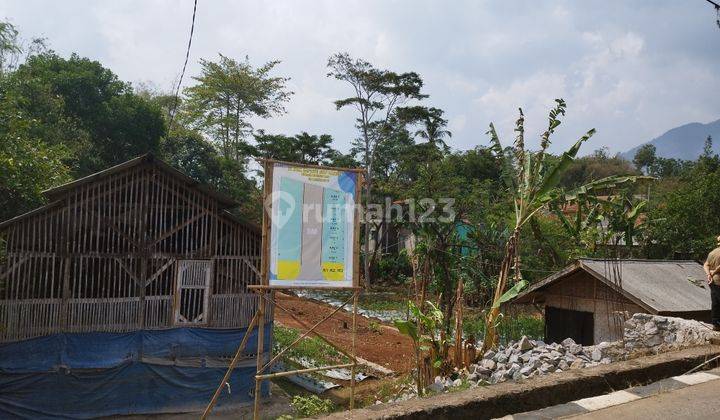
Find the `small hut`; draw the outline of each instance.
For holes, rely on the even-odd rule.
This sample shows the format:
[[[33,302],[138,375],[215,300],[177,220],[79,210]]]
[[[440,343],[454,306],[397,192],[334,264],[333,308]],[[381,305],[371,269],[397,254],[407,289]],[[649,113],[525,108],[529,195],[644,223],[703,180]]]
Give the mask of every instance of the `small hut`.
[[[613,260],[579,259],[572,265],[532,285],[514,300],[514,304],[530,304],[543,305],[545,314],[545,341],[550,342],[559,342],[568,337],[584,345],[596,344],[603,341],[613,341],[622,338],[624,321],[636,313],[644,313],[710,321],[710,297],[703,266],[694,261],[638,260]]]
[[[0,362],[1,416],[37,417],[49,413],[70,417],[187,411],[201,408],[212,394],[257,307],[257,298],[246,286],[259,283],[261,237],[259,228],[228,213],[237,203],[186,176],[149,154],[45,192],[48,204],[0,224],[0,239],[6,246],[0,261]],[[254,384],[254,342],[250,339],[246,363],[241,363],[231,380],[232,394],[224,394],[221,404],[245,403]],[[265,348],[270,348],[270,332]]]

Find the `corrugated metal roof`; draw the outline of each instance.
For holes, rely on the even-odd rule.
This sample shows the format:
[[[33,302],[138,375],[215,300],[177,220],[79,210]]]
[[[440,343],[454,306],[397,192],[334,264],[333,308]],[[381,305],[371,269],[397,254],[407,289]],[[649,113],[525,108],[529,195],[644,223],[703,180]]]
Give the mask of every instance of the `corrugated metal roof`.
[[[658,313],[704,311],[710,310],[709,286],[705,282],[706,277],[702,265],[694,261],[642,260],[617,260],[579,259],[576,263],[549,277],[536,283],[518,296],[516,301],[521,302],[528,300],[533,294],[579,270],[584,270],[632,300]]]
[[[706,277],[703,266],[694,261],[638,260],[604,260],[580,259],[582,266],[607,279],[607,283],[613,283],[622,289],[658,312],[677,312],[710,310],[709,287],[706,283]]]

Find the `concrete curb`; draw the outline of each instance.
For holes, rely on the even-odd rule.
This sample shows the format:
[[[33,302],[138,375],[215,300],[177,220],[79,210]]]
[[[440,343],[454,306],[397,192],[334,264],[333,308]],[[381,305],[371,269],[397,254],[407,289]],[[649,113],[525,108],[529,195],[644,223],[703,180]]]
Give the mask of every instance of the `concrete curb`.
[[[663,392],[675,390],[698,384],[720,379],[720,369],[709,372],[702,372],[686,375],[675,376],[644,386],[618,391],[603,395],[583,399],[534,411],[505,416],[503,420],[530,420],[553,419],[583,414],[657,395]]]
[[[534,378],[521,383],[509,382],[421,399],[417,399],[387,404],[381,404],[362,409],[335,413],[327,418],[336,419],[359,419],[363,420],[378,419],[481,419],[498,418],[511,414],[531,411],[625,389],[634,386],[653,383],[663,379],[682,374],[715,356],[720,355],[720,346],[708,345],[629,360],[587,369],[570,370]]]

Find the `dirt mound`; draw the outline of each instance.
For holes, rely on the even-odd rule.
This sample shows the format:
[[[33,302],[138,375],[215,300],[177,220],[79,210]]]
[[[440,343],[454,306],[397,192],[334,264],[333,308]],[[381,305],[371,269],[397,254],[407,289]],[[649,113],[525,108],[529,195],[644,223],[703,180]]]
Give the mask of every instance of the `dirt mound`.
[[[402,335],[396,329],[373,320],[357,315],[357,326],[356,350],[359,357],[380,365],[399,373],[409,372],[414,367],[414,355],[412,343],[409,337]],[[326,304],[281,293],[276,293],[276,299],[279,304],[291,311],[294,315],[309,325],[313,325],[331,312],[334,308]],[[352,342],[352,318],[351,305],[347,305],[348,311],[341,310],[330,319],[321,324],[316,330],[331,341],[345,349],[349,350]],[[286,327],[305,330],[283,310],[275,308],[275,321]]]

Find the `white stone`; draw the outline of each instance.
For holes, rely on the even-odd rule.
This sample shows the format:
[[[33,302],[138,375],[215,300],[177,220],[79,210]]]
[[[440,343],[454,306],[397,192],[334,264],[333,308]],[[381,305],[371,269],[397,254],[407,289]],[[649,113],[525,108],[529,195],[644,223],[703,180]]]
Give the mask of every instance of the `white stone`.
[[[484,368],[490,370],[494,370],[496,367],[496,362],[491,359],[484,359],[483,361],[482,359],[481,366]]]
[[[526,351],[531,349],[535,346],[531,343],[527,336],[522,336],[522,337],[517,344],[518,344],[518,348],[522,351]]]

